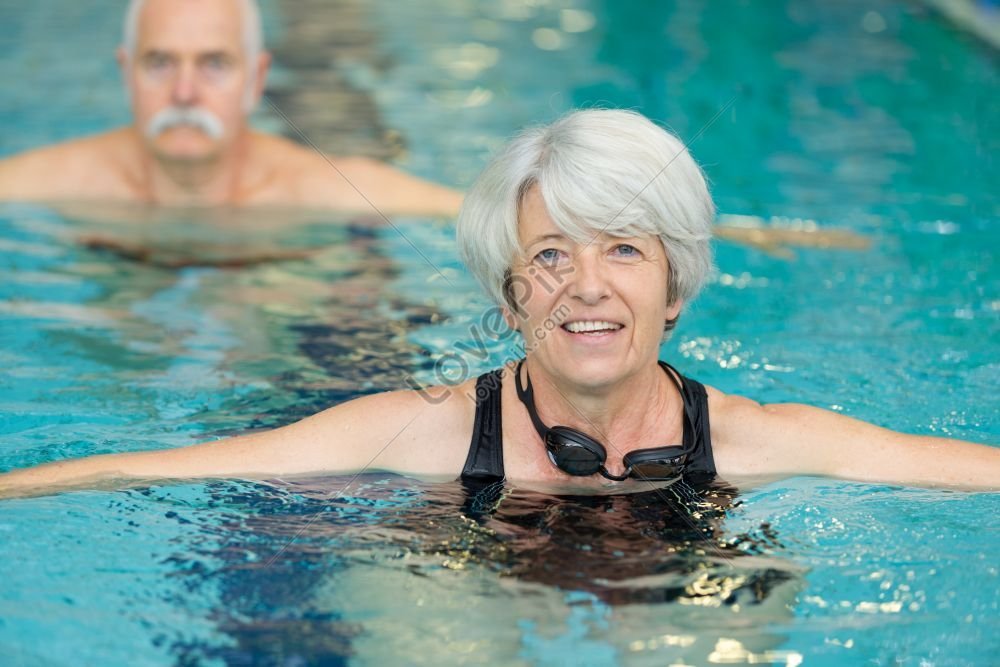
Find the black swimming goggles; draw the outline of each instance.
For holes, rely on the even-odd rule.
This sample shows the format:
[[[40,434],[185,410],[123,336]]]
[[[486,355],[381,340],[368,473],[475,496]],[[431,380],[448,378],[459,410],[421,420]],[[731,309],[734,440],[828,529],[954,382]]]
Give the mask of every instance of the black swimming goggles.
[[[523,360],[517,365],[515,382],[518,397],[527,409],[535,429],[544,442],[549,459],[557,467],[571,476],[588,476],[598,473],[610,480],[623,481],[629,478],[650,481],[675,480],[683,474],[688,455],[685,446],[669,446],[634,450],[623,457],[624,473],[620,476],[612,475],[604,465],[607,458],[606,449],[600,442],[580,431],[566,426],[547,427],[540,419],[535,408],[533,390],[530,378],[526,371],[527,387],[522,386],[521,375]],[[678,387],[684,401],[684,435],[693,434],[688,406],[688,398],[683,386],[671,372],[671,368],[665,362],[659,362],[662,368]]]

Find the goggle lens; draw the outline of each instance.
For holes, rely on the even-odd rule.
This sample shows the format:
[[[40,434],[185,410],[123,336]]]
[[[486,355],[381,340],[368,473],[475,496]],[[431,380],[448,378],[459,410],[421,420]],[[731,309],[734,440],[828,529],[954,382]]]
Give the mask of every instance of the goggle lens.
[[[578,440],[570,430],[557,427],[550,430],[546,442],[548,454],[553,463],[560,469],[573,476],[590,476],[600,471],[604,463],[605,459],[601,452],[596,450],[593,444],[588,443],[583,439]]]
[[[682,474],[683,466],[677,465],[671,461],[665,461],[661,462],[653,462],[640,464],[629,469],[629,473],[631,477],[642,480],[660,481],[661,480],[674,479]]]
[[[663,447],[633,451],[624,457],[623,463],[628,471],[629,475],[637,479],[652,480],[663,480],[674,479],[682,474],[687,457],[682,447]]]
[[[683,447],[664,447],[636,450],[626,455],[623,459],[625,474],[619,477],[611,474],[605,469],[606,451],[602,445],[585,434],[567,427],[556,426],[548,430],[545,437],[547,453],[551,461],[562,471],[573,476],[590,476],[599,472],[607,478],[620,481],[629,478],[640,480],[655,481],[673,480],[682,475],[687,456]]]

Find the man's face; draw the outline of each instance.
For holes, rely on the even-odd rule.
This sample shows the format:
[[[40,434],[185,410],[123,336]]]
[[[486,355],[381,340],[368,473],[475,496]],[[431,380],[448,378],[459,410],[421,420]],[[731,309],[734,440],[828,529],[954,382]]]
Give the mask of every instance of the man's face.
[[[150,150],[162,159],[178,161],[205,161],[217,157],[245,127],[249,104],[257,99],[266,71],[266,56],[259,56],[249,63],[244,49],[242,3],[232,0],[148,0],[139,17],[135,53],[130,57],[120,54],[125,69],[135,124]]]

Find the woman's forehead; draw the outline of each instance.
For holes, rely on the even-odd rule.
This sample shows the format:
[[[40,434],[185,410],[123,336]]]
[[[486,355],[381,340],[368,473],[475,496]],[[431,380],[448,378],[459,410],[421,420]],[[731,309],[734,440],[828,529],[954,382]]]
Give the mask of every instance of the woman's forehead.
[[[553,216],[537,183],[526,190],[519,203],[517,223],[517,233],[519,242],[522,247],[527,247],[539,241],[549,240],[554,241],[563,240],[579,243],[589,243],[597,240],[620,239],[638,239],[659,240],[658,231],[643,224],[637,225],[635,215],[623,216],[612,213],[607,214],[607,219],[582,214],[574,216],[572,211],[562,211],[561,215]]]
[[[603,222],[578,219],[569,224],[560,225],[544,209],[539,211],[535,210],[523,211],[518,220],[518,240],[523,249],[542,243],[588,244],[598,242],[627,239],[637,243],[659,243],[659,236],[640,230],[618,228]]]

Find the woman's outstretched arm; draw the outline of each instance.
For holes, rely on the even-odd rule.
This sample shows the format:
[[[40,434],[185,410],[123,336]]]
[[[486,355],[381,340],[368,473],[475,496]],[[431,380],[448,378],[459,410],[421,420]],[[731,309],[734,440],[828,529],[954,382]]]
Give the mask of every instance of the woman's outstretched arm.
[[[779,476],[806,475],[827,476],[867,482],[991,491],[1000,490],[1000,448],[944,438],[903,434],[823,409],[799,404],[761,405],[751,400],[710,390],[713,442],[715,446],[717,466],[721,475]]]
[[[463,429],[467,443],[472,421],[461,408],[464,397],[451,388],[446,399],[435,403],[424,399],[430,394],[405,391],[368,396],[345,403],[279,429],[173,449],[101,455],[49,463],[0,475],[0,498],[36,496],[83,488],[121,488],[156,481],[207,478],[262,479],[305,474],[348,473],[370,470],[396,471],[425,476],[458,475],[464,454],[456,439],[441,436]]]

